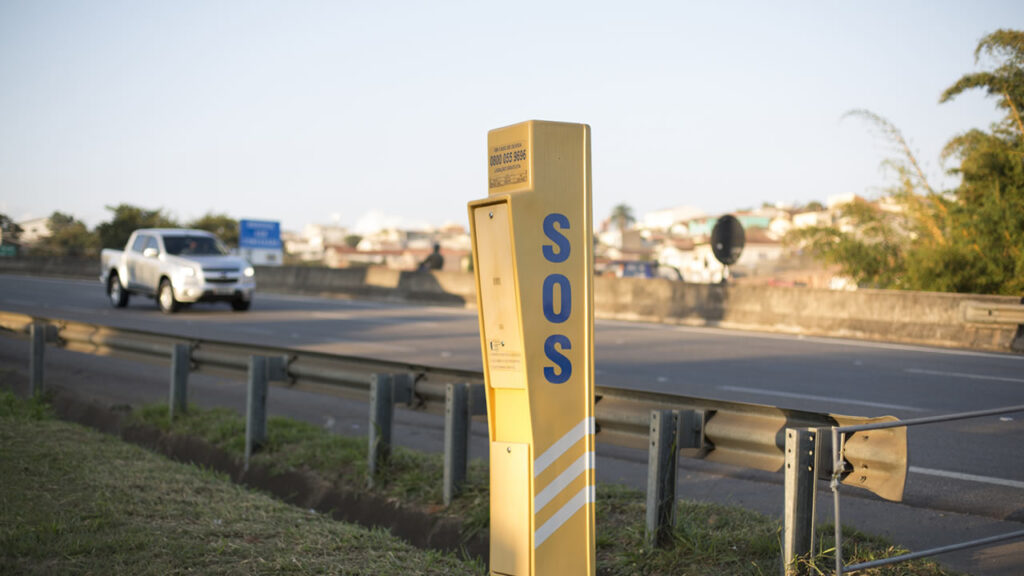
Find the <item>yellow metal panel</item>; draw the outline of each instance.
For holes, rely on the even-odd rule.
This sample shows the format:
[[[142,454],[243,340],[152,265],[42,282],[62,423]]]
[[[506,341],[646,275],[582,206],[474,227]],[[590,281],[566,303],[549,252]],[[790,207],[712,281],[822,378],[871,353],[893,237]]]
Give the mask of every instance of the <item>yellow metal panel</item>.
[[[530,481],[530,453],[528,444],[495,442],[490,446],[490,493],[497,498],[492,499],[490,565],[492,574],[518,576],[531,575]]]
[[[526,508],[531,522],[531,574],[565,576],[595,574],[593,475],[594,426],[593,413],[593,261],[589,126],[578,124],[531,121],[491,131],[488,135],[488,198],[469,204],[480,315],[480,327],[493,455],[502,442],[528,442],[532,457],[529,499]],[[504,494],[492,491],[491,520],[503,524],[501,516],[515,513],[504,503]],[[495,538],[512,537],[511,533],[492,534],[492,547],[515,549],[520,543],[494,543]],[[510,346],[517,334],[519,349]]]
[[[490,376],[489,385],[494,388],[526,388],[518,298],[515,283],[514,257],[512,251],[508,203],[499,203],[474,208],[473,213],[474,229],[476,233],[474,245],[479,258],[479,312],[481,317],[484,363]]]
[[[529,399],[526,390],[498,389],[493,389],[488,391],[490,429],[493,441],[531,443],[532,439],[532,430],[529,406]]]

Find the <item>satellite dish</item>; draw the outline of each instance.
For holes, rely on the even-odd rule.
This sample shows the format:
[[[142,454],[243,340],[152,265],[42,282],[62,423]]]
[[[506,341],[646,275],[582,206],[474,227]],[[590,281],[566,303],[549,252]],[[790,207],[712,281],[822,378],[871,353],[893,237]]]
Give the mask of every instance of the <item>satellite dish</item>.
[[[714,226],[711,235],[711,245],[714,256],[718,261],[727,266],[733,264],[739,259],[745,244],[745,234],[741,223],[733,215],[725,215],[718,220]]]

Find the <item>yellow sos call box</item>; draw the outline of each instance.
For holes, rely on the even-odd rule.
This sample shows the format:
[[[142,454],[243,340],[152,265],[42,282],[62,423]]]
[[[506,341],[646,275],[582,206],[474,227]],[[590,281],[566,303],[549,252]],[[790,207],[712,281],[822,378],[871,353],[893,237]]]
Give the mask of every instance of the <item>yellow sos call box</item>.
[[[595,575],[593,364],[593,263],[590,143],[590,130],[588,125],[538,121],[529,121],[488,132],[489,196],[469,204],[490,440],[490,570],[495,575]]]

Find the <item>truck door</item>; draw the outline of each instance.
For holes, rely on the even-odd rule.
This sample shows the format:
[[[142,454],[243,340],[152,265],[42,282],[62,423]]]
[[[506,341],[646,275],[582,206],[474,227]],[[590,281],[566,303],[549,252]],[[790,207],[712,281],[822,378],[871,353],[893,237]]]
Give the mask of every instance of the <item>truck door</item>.
[[[137,289],[142,287],[139,276],[140,272],[140,265],[144,259],[143,251],[149,236],[142,234],[137,234],[132,244],[128,246],[124,254],[125,260],[125,268],[126,278],[124,278],[126,286],[132,289]]]
[[[139,275],[138,280],[143,286],[147,290],[155,292],[157,288],[157,282],[160,276],[161,270],[161,262],[158,256],[162,253],[162,249],[156,236],[149,235],[143,248],[143,252],[141,257],[138,271]]]

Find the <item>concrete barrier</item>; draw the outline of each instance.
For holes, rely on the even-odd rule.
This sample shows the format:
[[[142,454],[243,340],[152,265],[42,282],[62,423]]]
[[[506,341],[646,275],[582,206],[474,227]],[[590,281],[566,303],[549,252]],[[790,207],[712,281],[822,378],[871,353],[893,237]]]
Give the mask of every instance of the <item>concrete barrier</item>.
[[[472,274],[453,272],[422,272],[400,271],[380,267],[335,269],[308,267],[258,267],[256,276],[258,289],[322,295],[340,295],[391,300],[457,305],[474,305],[476,296],[475,281]]]
[[[98,279],[100,275],[100,263],[98,258],[94,260],[68,259],[34,259],[12,258],[0,258],[0,272],[4,273],[43,276],[83,278],[91,278]]]
[[[660,279],[597,277],[595,281],[595,315],[605,318],[847,338],[1009,352],[1024,352],[1024,324],[982,322],[974,311],[987,306],[996,309],[1024,307],[1018,297],[883,290],[833,291],[816,289],[760,286],[687,284]],[[476,305],[475,279],[472,273],[398,271],[380,267],[335,269],[316,267],[258,267],[256,277],[259,290],[468,306]],[[96,261],[42,261],[15,259],[0,261],[0,272],[96,278],[99,272]]]
[[[965,315],[966,306],[980,304],[1021,307],[1021,300],[1015,297],[885,290],[834,291],[817,289],[734,285],[707,285],[687,284],[657,279],[625,279],[600,277],[595,279],[595,306],[598,317],[811,335],[1001,351],[1024,351],[1024,330],[1013,324],[989,324],[968,321]]]

